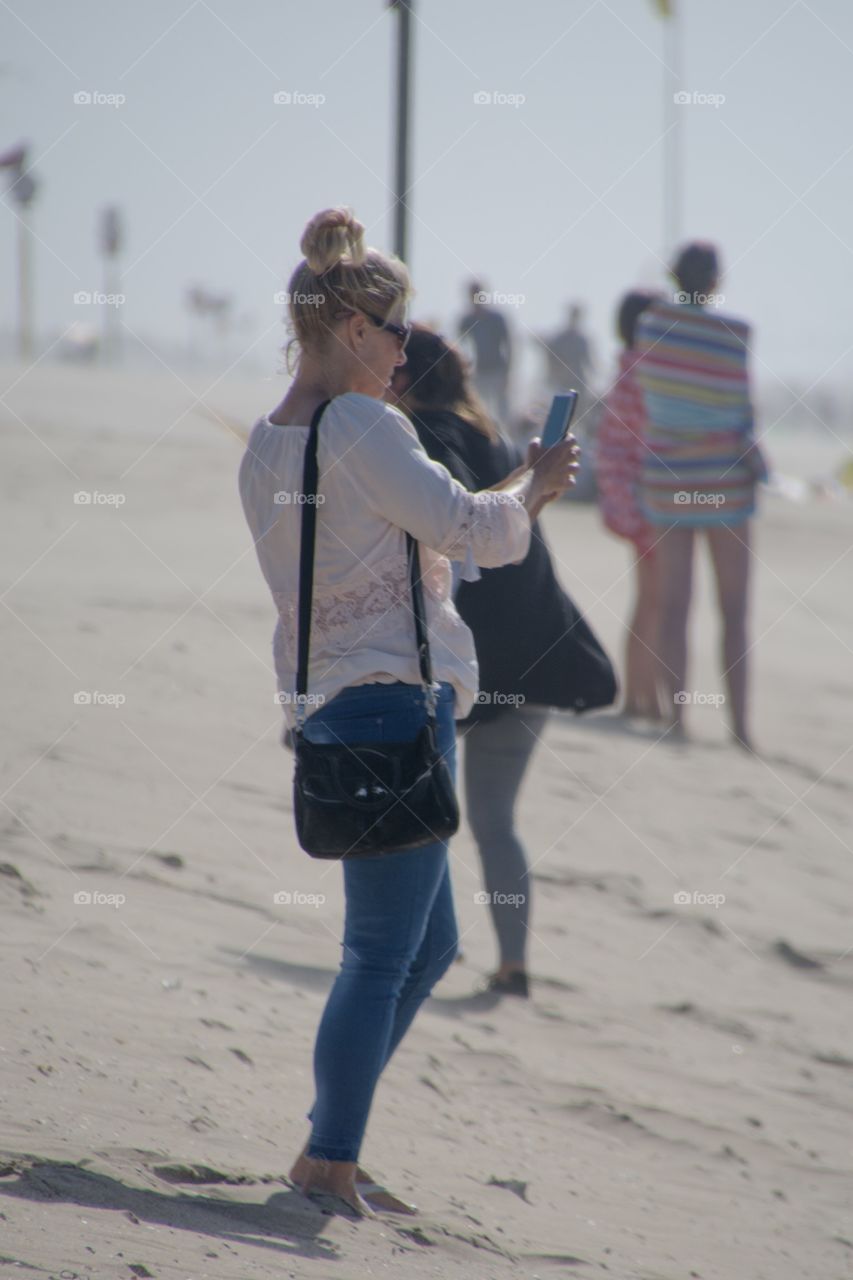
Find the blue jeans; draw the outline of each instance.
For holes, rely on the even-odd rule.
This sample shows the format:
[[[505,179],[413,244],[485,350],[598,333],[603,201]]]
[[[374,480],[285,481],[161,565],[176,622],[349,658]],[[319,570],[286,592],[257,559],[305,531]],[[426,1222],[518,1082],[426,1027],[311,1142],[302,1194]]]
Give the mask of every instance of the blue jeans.
[[[378,1079],[427,996],[455,958],[458,940],[445,841],[417,849],[343,861],[345,912],[342,964],[331,990],[318,1029],[314,1055],[316,1100],[308,1116],[313,1125],[307,1154],[337,1161],[357,1161]],[[305,721],[305,737],[312,742],[404,741],[413,739],[426,719],[422,687],[399,683],[355,686],[344,690]],[[439,686],[437,744],[455,778],[456,761],[453,687],[445,682]]]

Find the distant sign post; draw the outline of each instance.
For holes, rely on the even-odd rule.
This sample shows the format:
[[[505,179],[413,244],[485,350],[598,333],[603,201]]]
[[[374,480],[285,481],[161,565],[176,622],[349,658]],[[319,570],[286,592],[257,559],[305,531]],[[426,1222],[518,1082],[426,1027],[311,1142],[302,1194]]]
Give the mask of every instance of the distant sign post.
[[[37,188],[37,183],[26,167],[27,144],[21,144],[0,156],[0,169],[6,171],[9,197],[18,210],[16,216],[17,226],[18,308],[17,323],[19,356],[23,361],[31,360],[33,353],[33,324],[32,249],[33,239],[30,220],[30,210]]]
[[[118,268],[118,258],[123,246],[123,226],[120,208],[116,206],[105,206],[100,213],[98,232],[99,247],[103,260],[104,295],[108,298],[117,298],[120,293],[120,274]],[[103,358],[106,363],[114,363],[119,351],[119,331],[118,304],[103,306]]]

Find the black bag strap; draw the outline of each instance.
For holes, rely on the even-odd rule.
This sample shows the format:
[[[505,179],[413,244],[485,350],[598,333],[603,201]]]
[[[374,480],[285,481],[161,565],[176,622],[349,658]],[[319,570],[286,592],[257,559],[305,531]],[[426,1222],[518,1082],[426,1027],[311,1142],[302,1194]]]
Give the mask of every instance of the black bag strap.
[[[420,673],[427,695],[429,713],[434,716],[433,678],[429,642],[427,632],[423,597],[418,542],[406,531],[407,553],[409,564],[409,579]]]
[[[307,501],[310,495],[316,497],[318,481],[317,438],[319,422],[330,400],[319,405],[312,416],[303,464],[301,529],[300,552],[296,688],[297,700],[297,719],[301,705],[304,709],[304,697],[307,692],[308,669],[316,528],[316,501]]]
[[[304,458],[303,469],[299,585],[296,688],[297,704],[297,731],[301,731],[307,690],[315,552],[318,474],[318,430],[321,418],[330,401],[320,404],[312,416]],[[406,531],[407,559],[420,675],[424,686],[428,717],[435,720],[435,702],[431,661],[421,580],[418,542]]]

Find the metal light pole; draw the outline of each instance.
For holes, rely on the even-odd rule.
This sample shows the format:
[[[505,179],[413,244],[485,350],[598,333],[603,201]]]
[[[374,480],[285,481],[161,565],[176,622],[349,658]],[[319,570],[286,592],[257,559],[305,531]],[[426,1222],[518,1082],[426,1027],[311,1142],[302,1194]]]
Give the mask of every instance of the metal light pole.
[[[396,118],[395,170],[394,185],[395,198],[394,241],[394,251],[402,260],[407,261],[409,249],[409,210],[407,200],[409,181],[410,113],[412,81],[411,64],[412,17],[414,0],[389,0],[389,7],[397,11],[398,17]]]
[[[17,197],[20,211],[18,226],[18,344],[19,356],[22,361],[31,361],[33,354],[33,300],[32,277],[32,248],[33,240],[30,222],[30,207],[35,184],[31,194],[25,198]],[[21,181],[30,181],[25,174]]]

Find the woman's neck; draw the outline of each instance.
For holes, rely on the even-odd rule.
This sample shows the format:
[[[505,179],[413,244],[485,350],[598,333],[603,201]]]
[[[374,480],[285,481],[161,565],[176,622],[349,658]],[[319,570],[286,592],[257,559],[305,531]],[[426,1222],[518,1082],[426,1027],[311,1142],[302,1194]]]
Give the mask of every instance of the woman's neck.
[[[329,363],[311,359],[303,355],[296,374],[287,395],[294,394],[297,399],[304,400],[315,399],[319,402],[325,399],[330,399],[354,389],[350,384],[351,380],[343,370],[336,369]]]
[[[303,425],[309,422],[317,406],[338,396],[358,389],[344,371],[338,370],[324,363],[307,359],[303,356],[296,374],[282,401],[268,418],[275,425]]]

